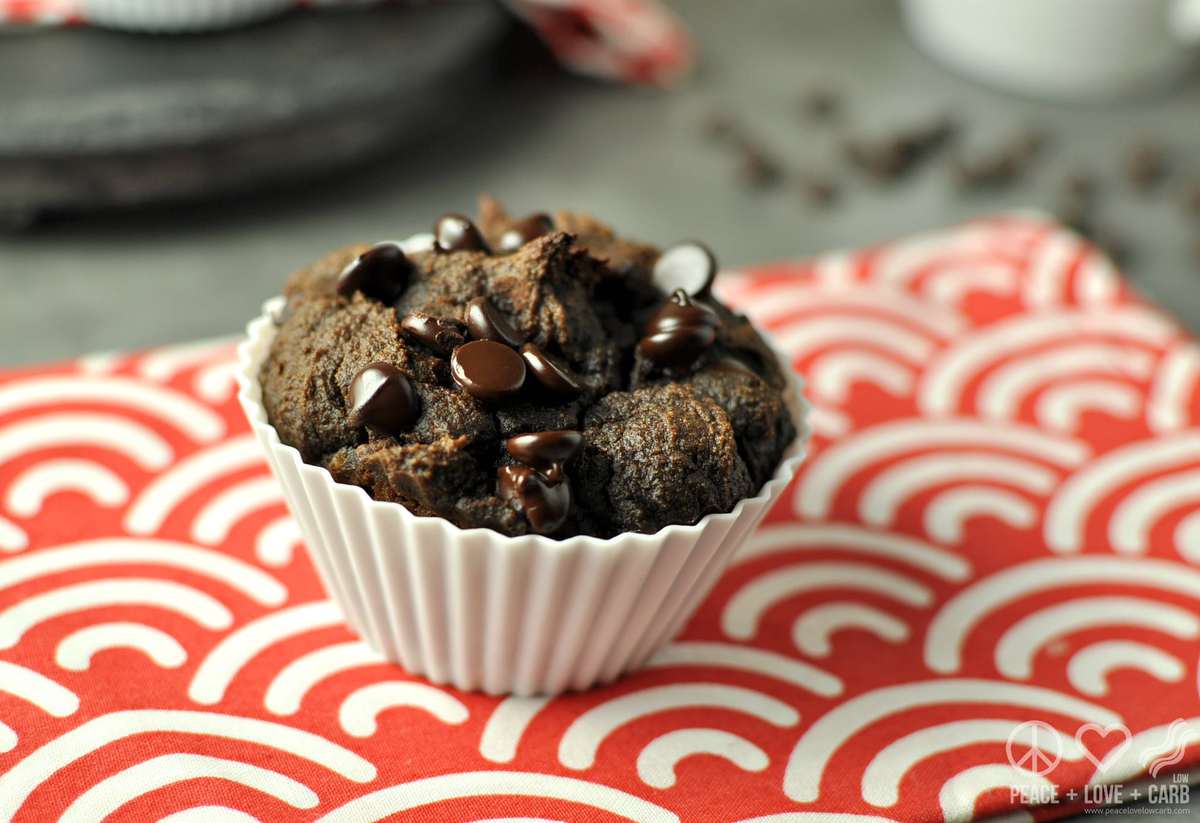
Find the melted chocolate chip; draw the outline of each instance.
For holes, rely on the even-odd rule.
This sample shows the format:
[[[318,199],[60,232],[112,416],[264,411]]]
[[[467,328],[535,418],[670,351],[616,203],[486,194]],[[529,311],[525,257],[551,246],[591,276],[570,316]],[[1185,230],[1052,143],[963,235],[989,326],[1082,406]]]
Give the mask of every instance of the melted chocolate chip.
[[[407,377],[393,365],[385,362],[375,362],[362,369],[352,381],[349,392],[350,408],[348,414],[348,423],[354,427],[365,426],[376,433],[395,436],[409,430],[420,415],[420,400]]]
[[[655,334],[682,327],[695,326],[716,327],[720,325],[720,318],[713,309],[704,303],[695,301],[682,289],[677,289],[666,304],[650,319],[646,329],[648,334]]]
[[[391,243],[381,243],[366,251],[344,268],[337,279],[336,290],[338,295],[348,298],[356,292],[362,292],[366,297],[388,304],[395,302],[407,287],[413,268],[411,263],[398,245]]]
[[[505,442],[506,450],[514,459],[543,473],[554,472],[561,474],[561,466],[572,459],[580,450],[583,440],[581,432],[572,430],[557,430],[523,434],[508,438]]]
[[[422,344],[439,354],[448,355],[457,347],[466,341],[464,326],[456,320],[436,317],[420,312],[411,312],[403,317],[400,322],[401,331],[405,336]]]
[[[463,251],[489,251],[483,236],[475,225],[466,217],[460,214],[450,213],[444,215],[437,220],[434,227],[435,250],[444,253]]]
[[[570,511],[571,501],[570,485],[566,483],[548,484],[531,468],[519,465],[505,465],[498,469],[498,492],[501,497],[517,505],[534,531],[543,534],[553,533],[565,523]]]
[[[681,288],[689,295],[702,295],[709,291],[716,275],[718,266],[714,255],[706,246],[698,242],[690,241],[673,246],[663,252],[654,265],[652,282],[664,293],[671,294]]]
[[[512,348],[491,340],[477,340],[464,344],[453,351],[451,358],[451,371],[453,379],[471,396],[487,402],[500,402],[512,397],[520,391],[525,381],[526,371],[525,361]]]
[[[468,331],[471,337],[478,340],[488,340],[502,342],[513,347],[519,347],[525,339],[512,325],[504,315],[485,297],[477,297],[468,302],[466,315]]]
[[[554,224],[551,218],[543,213],[534,213],[515,223],[502,234],[497,249],[502,253],[510,253],[517,250],[527,243],[554,230]]]
[[[695,362],[715,341],[715,329],[707,326],[683,326],[645,337],[638,344],[638,352],[657,366],[680,370],[685,370],[691,367]]]
[[[571,397],[582,391],[582,384],[567,366],[557,359],[547,354],[534,344],[528,343],[521,348],[521,354],[529,370],[537,382],[544,388],[554,394],[564,397]]]

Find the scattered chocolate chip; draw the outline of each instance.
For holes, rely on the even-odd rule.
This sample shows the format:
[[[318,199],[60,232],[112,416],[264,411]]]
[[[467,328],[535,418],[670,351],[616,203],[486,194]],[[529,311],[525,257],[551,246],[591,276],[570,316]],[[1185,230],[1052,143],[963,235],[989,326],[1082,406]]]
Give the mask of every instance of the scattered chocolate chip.
[[[835,118],[841,111],[842,98],[835,89],[824,87],[818,87],[807,90],[801,97],[800,104],[802,114],[810,121],[826,121]]]
[[[420,312],[412,312],[405,315],[400,322],[401,331],[407,337],[420,343],[440,354],[447,356],[458,346],[466,341],[464,325],[456,320],[448,318],[439,318]]]
[[[1200,215],[1200,181],[1194,181],[1187,186],[1184,192],[1182,204],[1186,212],[1193,215]]]
[[[715,328],[720,325],[720,318],[712,308],[701,302],[695,302],[683,288],[675,289],[670,298],[647,323],[646,332],[651,335],[670,331],[677,328],[694,326]]]
[[[1010,143],[1010,149],[1022,163],[1029,163],[1037,159],[1050,144],[1050,136],[1045,130],[1034,127],[1029,127],[1018,133]]]
[[[375,362],[362,369],[353,379],[349,392],[350,407],[348,413],[348,423],[353,427],[364,426],[379,434],[396,436],[410,429],[420,415],[420,401],[406,375],[393,365],[385,362]]]
[[[504,315],[485,297],[477,297],[468,302],[467,307],[466,320],[468,331],[471,337],[478,340],[488,340],[502,342],[513,347],[519,347],[525,339],[512,325]]]
[[[715,256],[708,247],[698,241],[690,241],[674,245],[663,252],[654,265],[652,276],[653,283],[665,294],[671,294],[681,289],[689,295],[700,295],[708,293],[717,274],[718,266]]]
[[[498,246],[498,251],[502,253],[510,253],[517,250],[530,241],[553,231],[554,224],[551,218],[542,212],[528,216],[510,226],[501,236]]]
[[[462,251],[489,251],[483,236],[475,225],[465,216],[455,213],[450,213],[444,215],[437,220],[434,227],[435,250],[444,253]]]
[[[826,208],[832,205],[837,201],[839,194],[839,188],[831,180],[808,176],[800,178],[798,186],[801,193],[809,204],[818,208]]]
[[[580,432],[572,430],[557,430],[523,434],[508,438],[505,442],[506,450],[514,459],[543,473],[550,472],[573,459],[582,446],[583,438]]]
[[[495,403],[511,398],[521,391],[526,375],[525,361],[511,348],[501,343],[489,340],[476,340],[465,344],[455,349],[451,356],[451,374],[456,383],[472,396],[483,401]]]
[[[765,188],[776,184],[783,178],[783,171],[780,163],[764,149],[744,135],[738,138],[739,164],[739,178],[746,185],[756,188]]]
[[[571,397],[582,391],[582,385],[569,368],[559,360],[544,352],[536,344],[526,343],[521,349],[521,355],[525,362],[528,370],[542,387],[554,394],[564,397]]]
[[[951,118],[942,116],[879,140],[849,139],[843,142],[843,150],[848,160],[869,176],[880,181],[891,181],[901,177],[913,169],[919,163],[951,141],[957,133],[957,124]]]
[[[1080,200],[1089,201],[1095,197],[1098,190],[1098,184],[1094,176],[1084,171],[1077,171],[1065,178],[1062,185],[1062,191],[1067,197],[1076,198]]]
[[[336,291],[338,295],[348,298],[358,291],[371,299],[388,304],[395,302],[407,287],[413,268],[411,263],[399,246],[393,243],[381,243],[364,252],[342,270],[337,280]]]
[[[548,534],[558,530],[566,522],[571,506],[571,495],[569,483],[561,482],[551,485],[546,483],[532,468],[520,465],[503,465],[498,470],[498,492],[500,497],[513,503],[522,511],[531,528],[537,533]]]
[[[708,114],[702,124],[703,131],[706,136],[716,141],[724,141],[734,138],[741,130],[735,117],[727,112],[715,111]]]
[[[715,342],[715,329],[707,326],[682,326],[647,336],[641,339],[637,347],[639,353],[657,366],[678,370],[685,370],[691,367],[695,362]]]
[[[1158,143],[1151,139],[1144,139],[1130,149],[1126,162],[1126,175],[1131,186],[1139,191],[1148,191],[1156,187],[1165,178],[1168,165],[1166,150]]]

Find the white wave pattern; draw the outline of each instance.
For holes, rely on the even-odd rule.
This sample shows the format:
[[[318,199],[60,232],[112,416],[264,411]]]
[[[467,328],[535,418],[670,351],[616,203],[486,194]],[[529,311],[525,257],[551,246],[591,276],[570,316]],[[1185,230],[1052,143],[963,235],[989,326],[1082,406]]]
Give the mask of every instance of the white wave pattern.
[[[877,608],[864,604],[849,602],[833,602],[814,607],[805,612],[793,623],[792,634],[793,642],[798,649],[809,656],[823,658],[831,656],[833,652],[831,637],[839,632],[848,629],[867,631],[879,638],[892,643],[901,643],[909,637],[910,629],[906,622]]]
[[[908,535],[867,528],[851,524],[839,523],[795,524],[788,523],[763,526],[749,537],[735,558],[735,562],[742,562],[771,554],[801,550],[832,550],[863,554],[902,563],[949,581],[962,581],[970,578],[971,566],[968,560],[946,549]]]
[[[203,443],[212,442],[225,434],[225,424],[221,416],[208,407],[181,393],[131,378],[118,376],[89,376],[76,374],[68,376],[49,376],[17,381],[0,387],[0,414],[39,406],[78,403],[119,406],[153,417],[184,433],[192,440]]]
[[[273,678],[266,691],[264,706],[274,715],[292,715],[298,712],[304,698],[318,683],[337,674],[357,668],[385,663],[385,659],[362,641],[350,641],[321,648],[303,655],[291,661]]]
[[[797,486],[793,500],[796,513],[809,520],[822,520],[828,517],[836,495],[851,477],[872,465],[909,452],[954,447],[977,447],[981,444],[1065,467],[1078,466],[1086,460],[1091,450],[1085,442],[1044,432],[1024,425],[982,422],[969,418],[948,418],[939,420],[906,419],[876,426],[855,433],[820,452],[815,456]]]
[[[812,312],[822,316],[845,310],[871,315],[880,315],[915,326],[927,334],[940,337],[952,337],[960,333],[965,325],[963,318],[952,310],[925,302],[901,291],[845,286],[817,289],[808,284],[781,282],[771,284],[755,290],[752,298],[741,308],[759,325],[770,326],[781,320],[795,319],[799,322],[808,322],[808,318],[795,318],[801,313]]]
[[[1148,423],[1153,431],[1160,434],[1178,430],[1187,426],[1191,417],[1189,411],[1190,401],[1196,388],[1200,383],[1200,346],[1187,340],[1172,347],[1160,363],[1151,388],[1148,404]]]
[[[1021,275],[1018,269],[1011,264],[997,262],[969,265],[944,267],[925,276],[920,287],[921,294],[934,304],[959,305],[968,295],[978,292],[1001,296],[1014,293],[1019,287]]]
[[[0,660],[0,693],[6,693],[32,704],[51,716],[60,718],[70,716],[78,710],[80,703],[79,699],[75,693],[40,673],[15,663]]]
[[[799,714],[789,705],[760,692],[746,688],[715,683],[679,683],[648,688],[606,701],[578,716],[565,731],[559,745],[558,758],[562,765],[575,770],[585,770],[594,765],[597,751],[602,742],[615,730],[637,719],[663,711],[686,708],[723,709],[754,717],[781,728],[791,727],[799,723]]]
[[[1026,305],[1043,308],[1061,304],[1066,293],[1065,283],[1070,267],[1086,250],[1084,242],[1076,234],[1066,231],[1054,231],[1046,236],[1035,249],[1028,265],[1023,294]]]
[[[19,552],[28,547],[28,534],[15,523],[0,515],[0,551],[7,553]]]
[[[9,487],[6,497],[6,508],[13,514],[22,517],[34,517],[40,512],[46,499],[60,492],[76,492],[84,494],[101,507],[113,507],[123,505],[129,498],[129,487],[122,478],[106,466],[90,460],[63,458],[42,461],[20,474]]]
[[[193,380],[192,386],[195,393],[209,403],[215,405],[229,400],[233,395],[236,388],[236,375],[238,368],[236,361],[230,360],[213,363],[198,370]]]
[[[883,351],[902,361],[916,365],[926,361],[935,353],[936,345],[932,339],[897,323],[879,318],[868,318],[851,314],[830,314],[805,319],[795,324],[772,329],[772,340],[786,353],[796,358],[802,358],[820,350],[849,348],[858,349],[869,347]]]
[[[1090,514],[1105,497],[1142,475],[1166,470],[1200,460],[1200,433],[1186,432],[1134,443],[1118,448],[1099,457],[1066,479],[1051,499],[1046,511],[1044,529],[1047,545],[1056,552],[1078,552],[1082,547],[1086,523]]]
[[[514,758],[522,736],[529,725],[537,715],[551,700],[547,697],[520,697],[513,696],[504,699],[496,706],[485,725],[481,738],[479,747],[480,755],[491,762],[502,763],[511,762]]]
[[[272,521],[260,530],[255,540],[255,554],[257,559],[265,565],[273,567],[283,567],[291,562],[295,545],[302,540],[302,534],[296,521],[288,514]]]
[[[933,595],[929,588],[906,576],[870,564],[810,562],[787,567],[756,577],[730,598],[723,611],[721,620],[722,630],[733,639],[748,640],[756,635],[762,616],[779,602],[806,593],[830,589],[858,591],[890,599],[913,608],[925,608],[933,603]]]
[[[918,387],[918,406],[926,417],[946,416],[960,408],[966,386],[982,372],[1008,357],[1023,351],[1054,342],[1074,342],[1090,338],[1105,341],[1117,339],[1157,350],[1163,349],[1177,332],[1177,328],[1158,312],[1147,307],[1132,306],[1103,311],[1050,310],[1030,315],[1022,315],[993,324],[957,340],[954,345],[938,354],[925,369]]]
[[[645,664],[648,669],[675,666],[697,666],[727,668],[756,674],[783,681],[824,697],[835,697],[843,691],[842,681],[836,676],[802,661],[795,660],[777,653],[740,645],[715,642],[676,642],[664,647]]]
[[[147,606],[173,612],[190,619],[198,625],[211,630],[225,629],[232,625],[233,616],[224,604],[199,589],[172,581],[143,578],[107,578],[66,586],[24,599],[0,612],[0,650],[15,647],[27,631],[45,622],[64,615],[107,606]]]
[[[969,746],[991,743],[1006,745],[1010,742],[1032,748],[1042,741],[1034,734],[1034,728],[1019,720],[1001,719],[973,719],[954,721],[926,727],[891,742],[875,754],[863,773],[861,781],[861,797],[869,804],[883,808],[892,807],[899,802],[901,784],[906,774],[920,762]],[[1061,747],[1061,756],[1072,761],[1084,757],[1085,751],[1069,732],[1061,732],[1059,738],[1052,741]],[[1052,758],[1060,754],[1058,749],[1045,752]]]
[[[974,819],[977,801],[984,794],[1002,788],[1015,788],[1036,792],[1054,787],[1049,779],[1032,771],[1004,763],[997,763],[970,767],[959,772],[944,782],[939,792],[939,802],[945,823],[965,823]]]
[[[205,658],[197,669],[189,686],[188,695],[195,702],[208,705],[219,703],[224,696],[226,690],[241,669],[257,655],[277,642],[313,630],[342,624],[342,618],[336,606],[331,601],[317,601],[290,607],[245,624],[226,636]]]
[[[100,781],[78,796],[59,819],[59,823],[100,823],[124,805],[145,794],[180,782],[205,778],[229,781],[275,798],[296,809],[312,809],[319,803],[319,798],[309,787],[279,772],[235,760],[185,753],[173,753],[152,758],[118,772]]]
[[[970,678],[947,678],[888,686],[860,695],[842,703],[816,720],[802,735],[791,753],[785,774],[784,789],[788,797],[798,802],[815,802],[820,796],[821,780],[837,750],[860,731],[879,720],[898,713],[923,707],[975,704],[1014,706],[1069,716],[1106,725],[1120,723],[1121,717],[1107,708],[1045,688],[1021,684]]]
[[[938,493],[924,509],[923,520],[925,531],[933,538],[943,543],[956,544],[963,540],[966,522],[977,517],[992,517],[1016,529],[1029,529],[1035,525],[1038,514],[1037,507],[1018,494],[1005,489],[969,483],[964,483]]]
[[[850,417],[844,413],[834,408],[815,404],[811,406],[808,421],[814,436],[829,439],[836,439],[853,429],[853,423]]]
[[[469,711],[461,701],[446,691],[424,683],[400,681],[386,681],[362,687],[351,693],[342,703],[339,710],[339,723],[346,733],[356,737],[370,737],[378,731],[378,716],[386,710],[405,707],[421,709],[447,725],[461,725],[469,719]]]
[[[769,766],[769,757],[761,748],[743,737],[722,730],[706,728],[690,728],[670,732],[660,736],[643,748],[636,761],[638,776],[646,785],[659,789],[672,788],[677,782],[676,768],[680,761],[698,754],[706,754],[720,757],[746,771],[761,772]]]
[[[181,372],[210,362],[227,354],[238,338],[234,337],[226,337],[158,348],[142,357],[137,367],[138,375],[157,382],[167,382]]]
[[[897,397],[904,397],[911,393],[915,378],[912,368],[867,350],[835,350],[815,358],[808,370],[809,385],[815,396],[828,402],[840,405],[848,400],[854,383],[869,383]]]
[[[164,732],[210,736],[254,743],[281,751],[314,763],[355,782],[366,783],[377,777],[377,770],[371,763],[348,749],[310,732],[259,719],[219,713],[178,710],[126,710],[99,716],[46,743],[0,775],[0,819],[10,820],[24,804],[30,794],[62,769],[113,742],[140,734]]]
[[[1163,682],[1172,683],[1181,682],[1185,676],[1187,669],[1180,659],[1162,650],[1140,642],[1124,640],[1098,641],[1075,653],[1068,662],[1067,677],[1072,686],[1082,694],[1097,697],[1107,696],[1111,690],[1107,678],[1112,671],[1124,669],[1138,670]]]
[[[1147,558],[1132,559],[1116,557],[1091,556],[1071,558],[1050,558],[1032,561],[1002,570],[962,590],[941,606],[926,630],[925,661],[931,670],[946,674],[957,672],[962,664],[962,653],[968,633],[988,614],[1020,598],[1031,597],[1054,589],[1103,583],[1150,587],[1200,599],[1200,572],[1173,562]]]
[[[839,812],[784,812],[743,819],[735,823],[900,823],[894,819],[876,815],[870,815]]]
[[[1192,611],[1158,601],[1140,597],[1099,596],[1078,598],[1033,612],[1009,627],[996,644],[994,656],[997,669],[1005,676],[1013,679],[1028,680],[1032,678],[1034,659],[1039,649],[1053,640],[1068,636],[1074,632],[1112,626],[1128,626],[1163,632],[1182,639],[1200,638],[1200,619]]]
[[[680,823],[677,815],[644,799],[604,785],[567,777],[533,772],[493,771],[476,771],[445,774],[416,780],[380,789],[352,800],[317,819],[316,823],[376,823],[399,813],[457,799],[496,796],[546,798],[576,803],[604,811],[615,816],[641,823]]]
[[[191,533],[193,539],[202,544],[217,545],[224,541],[235,525],[242,519],[260,509],[284,503],[282,493],[274,477],[269,474],[237,483],[224,490],[204,506],[193,521]]]
[[[1115,509],[1109,521],[1109,540],[1118,552],[1130,554],[1146,553],[1150,548],[1150,532],[1157,521],[1170,512],[1185,505],[1191,505],[1195,510],[1200,511],[1200,468],[1159,477],[1143,484],[1122,499]]]
[[[121,537],[92,540],[42,549],[35,553],[12,559],[0,566],[0,590],[57,573],[114,565],[152,565],[185,571],[217,581],[264,606],[278,606],[286,600],[287,589],[271,575],[233,556],[175,541]]]
[[[164,469],[174,457],[174,451],[162,436],[141,423],[119,416],[95,412],[64,412],[47,414],[25,419],[0,429],[0,463],[8,462],[18,457],[44,449],[71,446],[92,447],[118,453],[147,471]]]
[[[161,668],[179,668],[187,661],[187,653],[184,647],[173,637],[160,629],[144,624],[132,622],[107,622],[82,628],[64,637],[56,647],[55,659],[58,667],[71,671],[84,671],[90,668],[93,657],[99,652],[118,648],[138,650]]]
[[[1091,410],[1102,412],[1117,418],[1133,419],[1140,413],[1143,402],[1143,394],[1131,384],[1109,379],[1090,379],[1069,381],[1048,387],[1038,397],[1035,407],[1035,415],[1040,425],[1049,430],[1069,434],[1078,430],[1082,413]]]
[[[1064,345],[1008,362],[991,372],[979,388],[976,400],[977,407],[985,417],[1002,420],[1012,419],[1016,417],[1024,400],[1043,385],[1075,376],[1093,373],[1124,376],[1131,379],[1144,380],[1152,373],[1154,357],[1145,351],[1112,344],[1093,342]]]
[[[191,496],[204,486],[226,474],[263,464],[262,453],[252,435],[242,435],[190,455],[156,477],[138,495],[126,513],[124,524],[127,530],[134,534],[150,534],[158,529],[177,505]]]
[[[157,823],[261,823],[260,819],[243,811],[225,806],[213,805],[203,805],[189,808],[168,815],[160,819]]]
[[[1183,517],[1176,526],[1174,537],[1175,546],[1183,558],[1194,564],[1200,564],[1200,510]]]
[[[1033,496],[1047,496],[1059,481],[1056,473],[1038,463],[1006,455],[977,451],[933,453],[903,460],[876,475],[866,486],[859,501],[859,515],[868,524],[883,527],[893,524],[903,503],[927,489],[966,480],[987,480],[994,484],[1014,486]]]

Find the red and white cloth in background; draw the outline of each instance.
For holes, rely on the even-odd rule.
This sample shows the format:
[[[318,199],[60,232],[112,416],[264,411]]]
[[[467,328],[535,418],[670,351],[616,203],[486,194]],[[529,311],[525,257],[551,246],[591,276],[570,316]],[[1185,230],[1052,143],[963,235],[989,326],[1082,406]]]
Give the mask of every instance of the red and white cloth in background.
[[[504,0],[507,6],[535,30],[563,64],[576,71],[621,82],[668,85],[686,72],[692,63],[691,43],[680,21],[657,0]],[[295,6],[363,5],[365,0],[0,0],[0,23],[90,23],[134,30],[183,31],[228,27],[275,14]]]
[[[784,497],[678,638],[642,671],[602,689],[550,699],[500,699],[433,687],[381,661],[348,632],[322,591],[234,399],[228,343],[96,357],[0,375],[0,821],[74,820],[321,821],[536,819],[670,821],[968,821],[1057,794],[1063,804],[1033,809],[1039,819],[1071,811],[1087,784],[1131,784],[1149,771],[1162,778],[1200,766],[1200,702],[1197,691],[1200,615],[1200,347],[1170,316],[1130,292],[1101,253],[1060,227],[1026,217],[1008,217],[808,262],[758,266],[724,278],[722,291],[790,351],[816,406],[811,456]]]

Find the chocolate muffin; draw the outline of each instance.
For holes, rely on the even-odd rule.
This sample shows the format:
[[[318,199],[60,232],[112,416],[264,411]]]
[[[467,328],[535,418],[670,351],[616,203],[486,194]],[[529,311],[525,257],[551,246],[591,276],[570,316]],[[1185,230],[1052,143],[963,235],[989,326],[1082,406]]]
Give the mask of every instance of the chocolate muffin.
[[[607,538],[624,532],[652,533],[670,524],[693,524],[709,513],[728,511],[768,481],[796,431],[784,398],[786,383],[774,355],[744,317],[730,311],[710,294],[717,262],[703,245],[689,241],[664,251],[616,235],[608,226],[586,215],[565,212],[511,218],[500,204],[484,198],[477,223],[454,213],[438,219],[429,249],[408,254],[392,243],[341,249],[290,276],[275,338],[260,374],[263,405],[282,442],[296,448],[306,462],[327,468],[337,481],[361,486],[375,499],[399,503],[416,514],[443,517],[464,528],[487,527],[512,536],[537,533],[559,538],[580,534]]]

